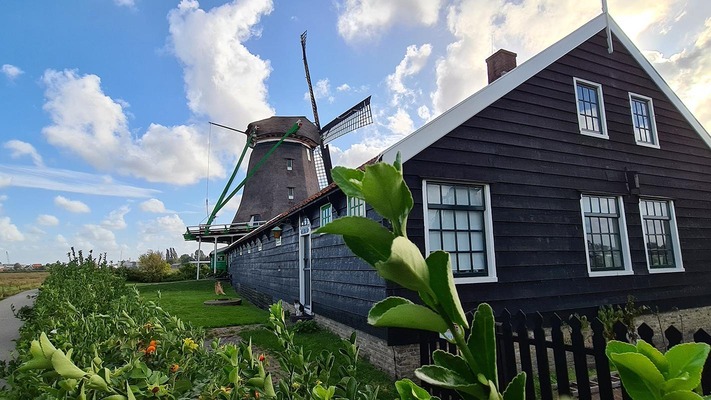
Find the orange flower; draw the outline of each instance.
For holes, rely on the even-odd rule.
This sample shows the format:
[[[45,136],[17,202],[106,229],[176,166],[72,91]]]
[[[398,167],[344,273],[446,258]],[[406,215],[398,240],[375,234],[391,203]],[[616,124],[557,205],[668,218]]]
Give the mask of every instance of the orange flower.
[[[152,345],[149,345],[144,351],[145,354],[154,354],[156,351],[156,346]]]
[[[264,354],[260,354],[258,359],[261,363],[262,362],[265,360],[265,356]]]
[[[171,364],[169,371],[172,373],[176,373],[179,369],[179,365],[177,364]]]

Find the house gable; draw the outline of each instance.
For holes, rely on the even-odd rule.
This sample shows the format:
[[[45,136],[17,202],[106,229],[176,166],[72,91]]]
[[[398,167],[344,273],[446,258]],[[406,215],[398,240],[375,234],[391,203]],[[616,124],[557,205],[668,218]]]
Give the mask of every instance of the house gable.
[[[505,95],[592,37],[604,30],[609,22],[611,32],[618,40],[616,50],[622,45],[683,116],[709,148],[711,148],[711,136],[693,115],[629,38],[608,14],[601,14],[581,27],[503,76],[443,113],[411,134],[391,146],[382,153],[381,159],[391,164],[399,151],[403,162],[408,160],[443,136]]]

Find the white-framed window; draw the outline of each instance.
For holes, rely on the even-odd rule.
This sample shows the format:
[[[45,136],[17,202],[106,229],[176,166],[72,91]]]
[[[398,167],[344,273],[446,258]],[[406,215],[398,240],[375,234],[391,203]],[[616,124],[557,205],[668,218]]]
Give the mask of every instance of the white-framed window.
[[[659,148],[659,145],[655,119],[652,99],[648,97],[632,93],[629,93],[630,104],[632,121],[636,144],[655,148]]]
[[[257,247],[257,251],[262,251],[263,247],[262,245],[262,241],[259,239],[257,239],[256,243]]]
[[[287,158],[286,161],[286,168],[288,171],[292,171],[293,169],[293,159]]]
[[[282,238],[280,237],[275,239],[275,246],[277,246],[277,247],[282,245]]]
[[[497,280],[494,248],[493,227],[489,185],[453,183],[429,181],[423,181],[423,200],[425,217],[425,245],[427,254],[441,249],[450,253],[451,266],[456,283],[494,282]]]
[[[572,78],[574,79],[576,103],[580,133],[586,135],[597,137],[608,138],[606,123],[602,86],[600,84],[576,78]]]
[[[321,226],[324,226],[332,221],[333,217],[332,216],[333,212],[332,211],[332,206],[330,203],[320,207],[320,218]]]
[[[294,187],[288,187],[287,190],[288,194],[288,198],[289,200],[293,200],[294,198]]]
[[[585,246],[588,270],[589,276],[603,276],[626,275],[633,273],[632,268],[623,202],[621,197],[606,195],[582,194],[581,199],[581,209],[585,238]]]
[[[359,216],[366,217],[366,212],[365,201],[361,199],[353,197],[347,196],[347,216]]]
[[[671,272],[677,272],[684,271],[675,213],[673,201],[661,199],[640,199],[640,211],[647,263],[648,268],[650,273]]]

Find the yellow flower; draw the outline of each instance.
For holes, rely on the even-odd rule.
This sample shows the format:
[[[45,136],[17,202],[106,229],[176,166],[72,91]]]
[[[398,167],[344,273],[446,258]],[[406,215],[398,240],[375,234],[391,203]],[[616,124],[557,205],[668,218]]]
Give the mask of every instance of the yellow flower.
[[[191,338],[186,338],[184,339],[183,348],[188,350],[190,351],[194,351],[198,349],[199,345]]]

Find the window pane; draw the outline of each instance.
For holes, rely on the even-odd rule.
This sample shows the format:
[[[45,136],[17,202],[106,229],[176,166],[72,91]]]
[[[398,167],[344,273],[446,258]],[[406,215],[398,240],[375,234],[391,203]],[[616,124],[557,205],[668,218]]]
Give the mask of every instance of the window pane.
[[[458,267],[459,271],[469,271],[472,269],[471,260],[471,255],[468,253],[458,253],[457,256]]]
[[[475,271],[482,271],[486,270],[486,258],[484,254],[485,253],[474,253],[472,254],[473,264],[473,268],[471,268]]]
[[[444,231],[446,232],[442,232],[443,248],[443,250],[451,252],[456,250],[455,234],[454,232],[450,232]]]
[[[433,251],[442,250],[442,246],[441,242],[440,233],[438,232],[430,232],[429,235],[429,243],[430,251]]]
[[[469,224],[470,222],[469,229],[472,230],[482,230],[484,229],[483,220],[483,212],[475,211],[469,211]]]
[[[458,230],[467,230],[469,226],[468,215],[467,211],[461,210],[457,210],[456,212],[455,210],[456,228]]]
[[[465,187],[458,186],[457,188],[456,186],[456,204],[459,205],[469,205],[469,200],[468,189]]]
[[[441,228],[440,219],[440,210],[428,210],[429,222],[429,228],[432,229],[439,229]]]
[[[456,233],[457,237],[457,250],[460,251],[469,251],[470,249],[470,242],[469,244],[470,239],[469,234],[466,233],[468,232],[458,232]]]
[[[454,211],[452,210],[441,210],[442,220],[442,229],[454,229]]]
[[[443,185],[441,186],[442,190],[442,204],[453,205],[455,204],[455,192],[454,187],[447,185]]]
[[[483,233],[481,232],[471,232],[470,235],[472,250],[477,251],[483,251],[484,249],[484,240]]]
[[[440,191],[440,186],[435,184],[427,184],[427,195],[428,203],[431,204],[441,204]]]
[[[483,196],[483,188],[479,187],[473,188],[475,187],[469,187],[471,205],[476,206],[482,206],[484,205]]]

